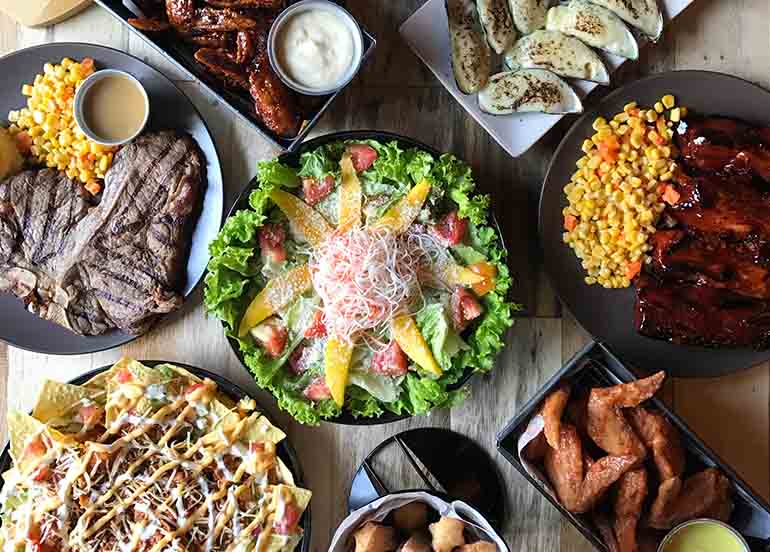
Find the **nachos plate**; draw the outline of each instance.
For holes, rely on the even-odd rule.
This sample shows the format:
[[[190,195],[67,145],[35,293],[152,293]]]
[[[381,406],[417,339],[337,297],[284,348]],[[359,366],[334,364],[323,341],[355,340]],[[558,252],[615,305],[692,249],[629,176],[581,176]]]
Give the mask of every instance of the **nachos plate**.
[[[3,475],[0,539],[5,550],[22,550],[31,545],[39,550],[199,551],[291,552],[303,538],[302,518],[311,497],[310,491],[296,486],[294,473],[279,455],[285,450],[285,434],[256,410],[254,400],[227,395],[211,378],[201,378],[182,367],[163,363],[152,368],[134,360],[124,359],[79,385],[46,381],[31,415],[16,411],[9,412],[9,452],[13,465]]]

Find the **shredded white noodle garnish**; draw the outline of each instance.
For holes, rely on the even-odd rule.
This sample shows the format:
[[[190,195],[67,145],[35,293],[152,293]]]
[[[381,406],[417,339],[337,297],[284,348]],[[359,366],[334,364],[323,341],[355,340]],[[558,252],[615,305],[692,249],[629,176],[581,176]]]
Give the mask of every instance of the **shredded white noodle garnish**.
[[[354,228],[343,234],[333,234],[318,246],[311,255],[310,266],[314,288],[323,301],[323,320],[329,332],[350,342],[360,336],[368,346],[383,345],[378,338],[389,322],[403,312],[414,313],[421,305],[421,281],[432,279],[431,269],[450,257],[448,252],[433,236],[417,227],[407,234],[398,235],[391,232],[364,228]],[[370,334],[363,334],[368,330],[375,330]]]

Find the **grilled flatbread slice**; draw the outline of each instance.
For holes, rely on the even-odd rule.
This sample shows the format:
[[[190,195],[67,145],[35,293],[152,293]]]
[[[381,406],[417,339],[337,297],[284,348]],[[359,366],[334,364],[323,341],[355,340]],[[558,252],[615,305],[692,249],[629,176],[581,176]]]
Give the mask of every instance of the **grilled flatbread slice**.
[[[546,69],[560,76],[592,81],[606,85],[610,83],[609,73],[604,63],[594,50],[576,38],[557,31],[539,30],[521,38],[505,53],[504,62],[508,69],[514,71],[521,69]]]
[[[579,98],[572,88],[563,80],[552,72],[541,69],[524,69],[517,71],[503,72],[492,76],[486,87],[479,92],[478,97],[479,105],[482,111],[496,115],[504,115],[519,112],[539,112],[557,114],[583,112],[582,104]]]
[[[589,45],[628,59],[637,59],[639,54],[638,44],[632,33],[619,17],[604,7],[581,0],[572,0],[566,5],[555,6],[548,11],[546,25],[546,30],[559,31],[577,38]]]
[[[630,25],[640,30],[654,41],[659,38],[663,29],[663,17],[656,0],[591,0],[592,3],[605,7]]]
[[[486,38],[490,46],[497,54],[501,54],[506,50],[512,46],[516,39],[516,32],[514,27],[512,18],[507,5],[507,0],[476,0],[477,9],[480,21],[484,29]]]
[[[484,87],[488,80],[490,72],[490,51],[476,19],[475,8],[469,0],[446,0],[446,7],[451,46],[453,72],[459,89],[466,94],[474,93]]]
[[[546,14],[551,3],[551,0],[509,0],[510,8],[514,23],[517,29],[523,34],[529,34],[544,27],[546,20]]]

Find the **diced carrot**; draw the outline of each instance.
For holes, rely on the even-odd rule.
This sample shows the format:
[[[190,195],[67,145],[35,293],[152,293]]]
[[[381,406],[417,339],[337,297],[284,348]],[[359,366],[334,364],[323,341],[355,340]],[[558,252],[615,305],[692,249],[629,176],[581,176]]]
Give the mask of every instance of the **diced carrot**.
[[[641,261],[637,261],[633,262],[629,262],[626,266],[625,274],[627,279],[631,280],[640,272],[642,265]]]
[[[664,145],[666,142],[664,138],[660,136],[655,136],[653,139],[653,143],[660,146]]]
[[[665,191],[667,187],[667,185],[663,183],[660,183],[656,188],[657,193],[659,194],[663,194]]]
[[[19,152],[25,154],[29,152],[33,143],[33,138],[29,133],[25,131],[21,131],[16,134],[15,137],[17,149]]]
[[[605,162],[612,163],[616,162],[620,148],[620,146],[617,141],[613,138],[601,142],[598,148],[600,155]]]
[[[578,223],[578,218],[573,215],[566,215],[564,218],[564,229],[568,231],[573,231],[576,227]]]
[[[680,193],[675,190],[671,185],[667,185],[663,193],[662,197],[664,201],[670,205],[676,205],[680,198]]]
[[[94,60],[91,58],[85,58],[80,63],[81,67],[87,71],[93,70],[94,66]]]
[[[631,116],[637,116],[640,114],[640,110],[639,108],[635,108],[631,110],[627,113]]]

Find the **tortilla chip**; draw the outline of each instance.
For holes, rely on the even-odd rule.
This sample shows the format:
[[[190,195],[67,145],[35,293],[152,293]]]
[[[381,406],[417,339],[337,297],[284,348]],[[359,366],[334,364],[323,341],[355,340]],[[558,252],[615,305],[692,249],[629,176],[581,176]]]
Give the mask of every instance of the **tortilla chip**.
[[[153,370],[160,370],[164,368],[169,369],[174,372],[178,375],[184,378],[191,380],[192,382],[199,383],[203,381],[202,379],[183,368],[170,363],[158,365]]]
[[[268,441],[277,444],[286,438],[286,434],[278,428],[273,425],[267,418],[260,413],[256,412],[249,416],[245,426],[239,437],[239,441],[248,442],[259,442]]]
[[[67,416],[85,400],[94,400],[102,391],[74,385],[60,383],[50,380],[46,380],[39,394],[38,399],[33,411],[32,416],[43,423],[47,423],[54,419],[71,417]]]
[[[308,506],[312,497],[312,491],[298,487],[287,485],[277,485],[273,487],[273,492],[276,493],[281,492],[282,489],[286,489],[293,499],[293,503],[298,507],[300,514],[304,512]]]
[[[279,456],[277,459],[277,464],[275,468],[280,482],[287,485],[295,486],[295,480],[292,472]]]
[[[303,536],[303,532],[301,528],[298,528],[298,532],[291,535],[283,535],[272,533],[267,537],[267,541],[264,545],[262,549],[268,552],[291,552],[296,549]]]
[[[15,410],[11,410],[8,415],[7,421],[10,441],[10,453],[12,458],[17,465],[26,444],[34,436],[43,433],[46,429],[45,424],[25,413]]]

